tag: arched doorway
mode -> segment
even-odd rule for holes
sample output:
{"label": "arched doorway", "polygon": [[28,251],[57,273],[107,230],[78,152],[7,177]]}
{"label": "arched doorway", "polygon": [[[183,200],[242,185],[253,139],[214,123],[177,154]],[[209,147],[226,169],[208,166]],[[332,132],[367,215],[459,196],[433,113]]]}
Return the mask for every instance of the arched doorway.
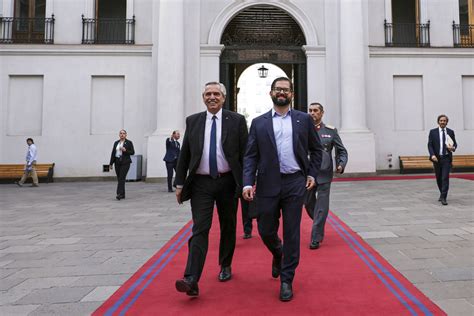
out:
{"label": "arched doorway", "polygon": [[306,86],[307,82],[306,63],[306,56],[302,46],[306,44],[306,39],[300,27],[288,13],[277,7],[269,5],[253,5],[239,12],[227,25],[222,35],[220,43],[224,45],[220,60],[220,81],[224,83],[228,89],[228,93],[226,101],[225,108],[236,111],[238,106],[237,101],[237,81],[244,70],[250,65],[257,63],[271,63],[282,69],[288,78],[293,81],[295,89],[294,107],[299,110],[306,111],[307,105],[307,95]]}

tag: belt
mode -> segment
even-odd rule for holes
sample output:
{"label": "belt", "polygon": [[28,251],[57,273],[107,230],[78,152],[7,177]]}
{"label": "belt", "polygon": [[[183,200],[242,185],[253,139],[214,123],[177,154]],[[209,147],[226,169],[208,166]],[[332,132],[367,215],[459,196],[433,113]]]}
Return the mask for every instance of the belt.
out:
{"label": "belt", "polygon": [[[232,175],[232,173],[230,170],[229,172],[223,173],[218,173],[217,177],[216,179],[224,177],[231,175]],[[196,174],[196,176],[209,178],[213,179],[215,179],[210,176],[211,175]]]}
{"label": "belt", "polygon": [[298,177],[303,176],[303,173],[300,171],[296,171],[298,172],[288,174],[282,173],[280,173],[281,177],[282,178],[286,179],[290,178],[294,178]]}

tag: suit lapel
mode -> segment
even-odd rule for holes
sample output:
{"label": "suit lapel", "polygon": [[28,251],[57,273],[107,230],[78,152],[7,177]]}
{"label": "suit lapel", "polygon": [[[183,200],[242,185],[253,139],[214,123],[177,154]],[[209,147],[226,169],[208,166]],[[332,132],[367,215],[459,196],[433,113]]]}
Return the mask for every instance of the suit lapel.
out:
{"label": "suit lapel", "polygon": [[198,148],[200,149],[202,156],[204,142],[205,134],[204,136],[205,131],[206,117],[206,111],[205,111],[203,112],[202,112],[198,119],[198,125],[200,130],[198,130],[198,135],[199,133],[198,140],[199,144]]}
{"label": "suit lapel", "polygon": [[299,117],[297,117],[297,113],[292,108],[291,112],[292,111],[291,115],[293,134],[292,132],[293,142],[293,149],[296,156],[297,151],[297,147],[299,135],[300,128],[301,122]]}
{"label": "suit lapel", "polygon": [[274,133],[272,117],[272,110],[271,110],[264,115],[265,120],[264,125],[265,123],[265,128],[267,132],[273,146],[276,151],[277,149],[276,142]]}
{"label": "suit lapel", "polygon": [[222,114],[221,131],[221,140],[222,146],[224,145],[228,132],[230,122],[230,118],[228,114],[225,110],[222,110]]}

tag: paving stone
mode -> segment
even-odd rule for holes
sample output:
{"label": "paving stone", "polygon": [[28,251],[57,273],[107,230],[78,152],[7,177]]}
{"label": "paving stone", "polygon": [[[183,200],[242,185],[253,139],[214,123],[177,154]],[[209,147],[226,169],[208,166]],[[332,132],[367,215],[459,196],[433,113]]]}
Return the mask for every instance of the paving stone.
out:
{"label": "paving stone", "polygon": [[66,245],[78,243],[81,239],[82,238],[50,238],[52,239],[47,239],[37,243],[39,245]]}
{"label": "paving stone", "polygon": [[54,288],[42,289],[38,289],[34,290],[29,294],[23,297],[15,303],[23,305],[26,304],[43,304],[64,303],[79,302],[82,298],[94,289],[90,287],[52,287]]}
{"label": "paving stone", "polygon": [[56,304],[45,304],[38,308],[27,316],[62,316],[66,315],[71,316],[79,316],[90,315],[102,304],[99,302],[74,302],[76,303]]}
{"label": "paving stone", "polygon": [[18,305],[0,306],[0,315],[7,316],[18,316],[25,315],[25,316],[34,311],[41,305],[37,304],[38,305]]}
{"label": "paving stone", "polygon": [[438,279],[442,281],[465,281],[474,280],[474,267],[470,267],[466,268],[450,268],[434,269],[433,271],[433,275]]}
{"label": "paving stone", "polygon": [[470,316],[474,315],[474,305],[471,304],[468,300],[464,299],[448,299],[446,300],[439,300],[438,303],[439,307],[440,307],[449,315],[466,316]]}
{"label": "paving stone", "polygon": [[119,286],[99,286],[101,287],[97,287],[91,292],[82,299],[81,302],[92,302],[97,301],[95,302],[100,302],[104,301],[109,297],[116,291],[118,290]]}
{"label": "paving stone", "polygon": [[462,235],[467,234],[469,233],[461,229],[443,229],[439,228],[441,229],[428,229],[428,231],[429,231],[436,235]]}
{"label": "paving stone", "polygon": [[390,231],[375,231],[373,232],[358,232],[358,233],[363,239],[380,238],[395,238],[399,237],[397,235]]}
{"label": "paving stone", "polygon": [[116,274],[114,275],[87,276],[81,277],[78,280],[71,284],[71,286],[79,286],[77,287],[86,286],[96,287],[99,286],[117,286],[121,285],[132,276],[129,274]]}

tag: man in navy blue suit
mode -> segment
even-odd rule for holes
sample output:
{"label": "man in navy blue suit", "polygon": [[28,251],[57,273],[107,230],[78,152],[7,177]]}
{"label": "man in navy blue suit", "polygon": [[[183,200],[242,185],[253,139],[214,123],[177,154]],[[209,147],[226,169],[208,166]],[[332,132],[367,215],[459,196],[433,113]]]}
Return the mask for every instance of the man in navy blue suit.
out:
{"label": "man in navy blue suit", "polygon": [[[292,282],[299,262],[300,252],[300,224],[305,191],[313,188],[320,168],[322,157],[322,148],[320,140],[314,129],[312,119],[308,114],[290,108],[293,95],[293,85],[287,77],[279,77],[272,82],[270,94],[274,104],[272,110],[256,118],[252,122],[248,139],[246,152],[244,157],[243,180],[243,197],[251,202],[256,194],[258,230],[263,242],[273,255],[272,266],[272,276],[277,279],[280,275],[281,284],[280,291],[280,301],[289,301],[293,298]],[[278,236],[279,220],[283,216],[283,243]],[[256,192],[251,188],[256,183]]]}
{"label": "man in navy blue suit", "polygon": [[177,162],[180,152],[180,144],[178,141],[180,137],[180,132],[176,130],[172,133],[171,137],[166,139],[166,151],[165,155],[163,159],[165,161],[167,170],[167,174],[168,192],[173,192],[172,185],[173,170],[176,171]]}
{"label": "man in navy blue suit", "polygon": [[448,204],[446,200],[449,188],[449,175],[452,165],[452,152],[456,151],[457,145],[454,131],[446,127],[449,119],[446,115],[442,114],[438,116],[438,123],[439,127],[430,130],[428,142],[428,148],[430,156],[430,159],[433,163],[437,183],[440,193],[439,201],[444,205]]}

